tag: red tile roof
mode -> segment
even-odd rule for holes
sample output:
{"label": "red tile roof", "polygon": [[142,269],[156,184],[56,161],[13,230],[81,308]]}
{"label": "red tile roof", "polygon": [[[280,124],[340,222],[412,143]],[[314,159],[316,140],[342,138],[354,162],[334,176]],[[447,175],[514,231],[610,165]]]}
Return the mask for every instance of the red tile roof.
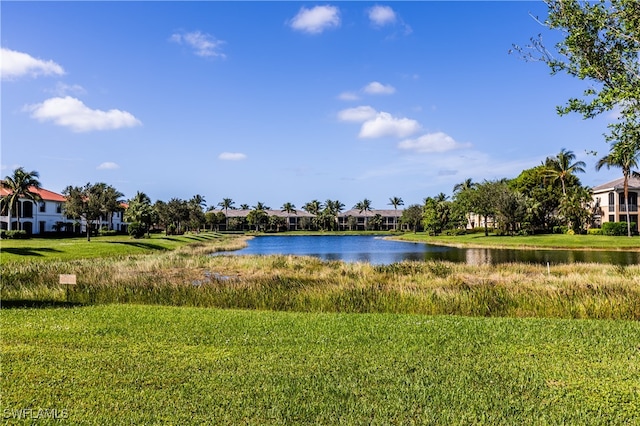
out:
{"label": "red tile roof", "polygon": [[[46,189],[36,189],[32,187],[29,190],[39,195],[44,200],[49,201],[64,202],[66,201],[65,197],[60,194],[50,191]],[[11,192],[7,189],[3,187],[0,187],[0,196],[8,196]]]}

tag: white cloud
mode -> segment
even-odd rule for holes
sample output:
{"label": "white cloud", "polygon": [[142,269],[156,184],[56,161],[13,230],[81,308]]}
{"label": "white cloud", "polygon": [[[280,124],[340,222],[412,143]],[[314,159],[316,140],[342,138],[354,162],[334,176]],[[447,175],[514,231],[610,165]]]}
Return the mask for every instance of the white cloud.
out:
{"label": "white cloud", "polygon": [[326,6],[317,6],[310,9],[302,7],[297,15],[289,22],[292,29],[312,34],[319,34],[326,30],[340,25],[340,16],[339,9],[334,6],[324,5]]}
{"label": "white cloud", "polygon": [[90,109],[82,101],[69,96],[64,97],[57,97],[48,99],[39,104],[29,105],[24,109],[31,112],[31,117],[37,119],[42,122],[47,121],[51,121],[57,125],[70,128],[73,132],[85,132],[99,130],[109,130],[127,127],[133,127],[143,124],[129,112],[113,109],[106,111]]}
{"label": "white cloud", "polygon": [[248,157],[243,153],[222,152],[218,157],[220,160],[231,161],[237,161],[246,159]]}
{"label": "white cloud", "polygon": [[372,24],[378,27],[384,26],[388,24],[394,24],[396,21],[396,15],[391,7],[385,6],[376,5],[368,10],[368,15],[370,20]]}
{"label": "white cloud", "polygon": [[21,77],[27,75],[34,77],[41,75],[64,75],[65,72],[62,66],[50,60],[47,61],[35,58],[26,53],[15,51],[5,48],[0,48],[0,72],[2,79],[12,79]]}
{"label": "white cloud", "polygon": [[442,132],[437,132],[435,133],[429,133],[414,139],[409,139],[401,141],[398,145],[399,149],[410,150],[422,153],[441,153],[457,149],[468,148],[472,145],[468,143],[458,143],[450,136]]}
{"label": "white cloud", "polygon": [[77,96],[79,95],[83,95],[87,93],[85,89],[81,86],[76,84],[77,85],[69,85],[62,82],[57,82],[56,87],[52,90],[46,90],[50,93],[54,93],[58,96],[65,96],[68,94],[73,94]]}
{"label": "white cloud", "polygon": [[370,83],[362,89],[366,94],[391,94],[395,93],[395,88],[390,85],[384,85],[376,81]]}
{"label": "white cloud", "polygon": [[103,162],[96,168],[99,170],[111,170],[118,169],[120,166],[117,164],[113,162]]}
{"label": "white cloud", "polygon": [[359,97],[356,93],[352,92],[344,92],[339,95],[338,94],[338,99],[346,101],[352,101],[359,100]]}
{"label": "white cloud", "polygon": [[350,108],[343,110],[338,113],[338,118],[340,121],[357,122],[364,122],[371,119],[375,118],[377,114],[376,110],[370,106],[359,106],[354,108]]}
{"label": "white cloud", "polygon": [[359,135],[360,138],[376,138],[388,136],[403,138],[409,136],[419,131],[421,127],[419,123],[415,120],[406,118],[397,118],[386,112],[379,112],[375,117],[364,122],[361,128]]}
{"label": "white cloud", "polygon": [[197,56],[206,57],[217,57],[224,58],[227,56],[220,51],[222,45],[225,44],[225,41],[215,39],[213,36],[199,31],[193,31],[195,32],[183,33],[175,33],[170,37],[170,41],[180,44],[184,44],[192,48]]}

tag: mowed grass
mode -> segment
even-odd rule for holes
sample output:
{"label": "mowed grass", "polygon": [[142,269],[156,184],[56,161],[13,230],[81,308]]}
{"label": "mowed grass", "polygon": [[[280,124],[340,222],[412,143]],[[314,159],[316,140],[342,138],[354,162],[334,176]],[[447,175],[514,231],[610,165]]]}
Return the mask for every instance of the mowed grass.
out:
{"label": "mowed grass", "polygon": [[449,236],[443,235],[431,236],[426,233],[407,233],[393,238],[409,241],[414,241],[437,244],[467,247],[525,248],[532,249],[538,248],[551,249],[608,250],[623,250],[640,251],[640,237],[589,235],[547,234],[524,236],[500,236],[492,235],[486,236],[482,233],[474,233],[457,236]]}
{"label": "mowed grass", "polygon": [[293,313],[148,306],[112,305],[65,309],[4,309],[0,321],[2,332],[2,410],[6,420],[27,410],[64,413],[69,424],[334,424],[538,425],[542,424],[617,425],[640,423],[640,322],[489,318],[380,314]]}
{"label": "mowed grass", "polygon": [[150,238],[135,239],[125,235],[92,237],[90,243],[85,238],[34,238],[26,240],[0,240],[0,263],[46,261],[64,261],[80,259],[93,259],[135,255],[169,251],[188,244],[209,242],[231,238],[222,234],[210,232],[204,232],[197,234],[188,234],[176,236],[167,236],[163,234],[151,234]]}

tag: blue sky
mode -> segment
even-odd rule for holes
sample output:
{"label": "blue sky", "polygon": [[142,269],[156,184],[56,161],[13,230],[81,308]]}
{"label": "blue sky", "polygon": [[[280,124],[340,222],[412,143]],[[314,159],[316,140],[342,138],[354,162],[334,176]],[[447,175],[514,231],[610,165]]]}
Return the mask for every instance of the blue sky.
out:
{"label": "blue sky", "polygon": [[101,182],[112,184],[128,198],[142,190],[154,201],[203,195],[210,207],[228,196],[238,205],[263,202],[275,209],[289,201],[299,207],[310,200],[340,199],[348,208],[367,197],[377,209],[388,208],[388,198],[398,196],[408,205],[442,192],[450,195],[455,184],[471,177],[475,181],[515,176],[567,147],[589,166],[580,180],[590,187],[618,177],[618,170],[595,172],[593,150],[603,157],[609,149],[602,136],[613,114],[585,121],[578,115],[559,117],[554,108],[581,94],[587,83],[562,75],[551,76],[545,64],[524,61],[507,53],[514,43],[524,45],[539,32],[551,46],[560,34],[547,32],[531,15],[544,19],[546,8],[543,2],[519,2],[3,2],[1,6],[2,81],[1,103],[2,176],[9,175],[17,165],[39,172],[43,187],[60,193],[67,185]]}

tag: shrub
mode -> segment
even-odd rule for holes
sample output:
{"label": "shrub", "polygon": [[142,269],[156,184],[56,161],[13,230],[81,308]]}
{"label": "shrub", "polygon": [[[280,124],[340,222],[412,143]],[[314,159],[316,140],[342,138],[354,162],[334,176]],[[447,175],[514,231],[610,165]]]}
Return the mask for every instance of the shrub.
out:
{"label": "shrub", "polygon": [[26,239],[30,238],[26,231],[22,230],[1,230],[0,233],[0,238],[5,239]]}
{"label": "shrub", "polygon": [[132,222],[128,227],[128,231],[129,235],[136,239],[141,238],[143,237],[145,233],[145,229],[143,225],[139,222]]}
{"label": "shrub", "polygon": [[466,233],[467,233],[465,229],[449,229],[444,232],[445,235],[450,236],[455,236],[466,235]]}
{"label": "shrub", "polygon": [[568,230],[568,227],[566,226],[554,226],[552,231],[554,235],[555,234],[566,234]]}
{"label": "shrub", "polygon": [[587,232],[588,235],[602,235],[602,229],[600,228],[589,228]]}
{"label": "shrub", "polygon": [[[606,222],[602,224],[602,234],[612,236],[622,236],[627,235],[627,222]],[[636,223],[631,222],[631,226],[632,230],[636,229]]]}
{"label": "shrub", "polygon": [[116,230],[102,229],[100,230],[99,231],[99,235],[102,236],[114,236],[118,234],[118,233]]}
{"label": "shrub", "polygon": [[166,234],[169,235],[174,235],[176,232],[176,226],[173,224],[169,224],[166,228]]}

